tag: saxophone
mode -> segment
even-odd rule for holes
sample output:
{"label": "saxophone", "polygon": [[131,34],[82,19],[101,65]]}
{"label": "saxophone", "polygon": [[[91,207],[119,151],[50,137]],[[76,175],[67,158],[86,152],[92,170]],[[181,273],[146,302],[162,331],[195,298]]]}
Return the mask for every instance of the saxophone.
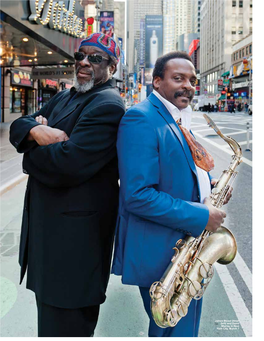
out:
{"label": "saxophone", "polygon": [[[224,226],[220,226],[214,233],[204,230],[199,236],[195,238],[191,236],[178,240],[174,248],[175,252],[168,267],[159,281],[152,284],[149,291],[151,299],[151,310],[153,318],[157,325],[162,328],[173,327],[186,315],[192,299],[199,300],[203,295],[213,276],[214,271],[213,265],[216,261],[221,264],[228,264],[232,262],[235,257],[237,250],[237,246],[235,238],[231,231]],[[240,145],[230,137],[223,135],[212,119],[205,114],[203,114],[209,126],[214,129],[217,134],[228,143],[234,153],[232,160],[227,170],[224,170],[221,176],[215,185],[210,196],[210,200],[213,206],[217,208],[221,208],[229,189],[237,175],[236,168],[242,161],[242,153]]]}

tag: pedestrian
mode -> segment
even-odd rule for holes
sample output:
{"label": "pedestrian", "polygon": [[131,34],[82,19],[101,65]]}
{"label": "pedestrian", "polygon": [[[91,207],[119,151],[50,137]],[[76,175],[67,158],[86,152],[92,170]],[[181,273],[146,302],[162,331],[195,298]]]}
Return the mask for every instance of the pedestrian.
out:
{"label": "pedestrian", "polygon": [[246,102],[244,108],[245,106],[245,113],[249,112],[248,111],[248,104]]}
{"label": "pedestrian", "polygon": [[212,206],[209,199],[211,188],[210,180],[214,182],[208,172],[213,166],[213,161],[211,157],[202,147],[198,147],[203,166],[198,160],[197,156],[193,158],[188,143],[191,134],[189,132],[192,113],[190,105],[195,93],[196,75],[192,61],[187,53],[175,51],[167,54],[157,59],[153,72],[153,91],[147,99],[127,111],[120,123],[117,144],[120,179],[120,201],[112,273],[122,276],[122,284],[138,285],[145,309],[150,319],[149,332],[149,337],[187,337],[198,336],[202,302],[193,300],[189,307],[188,313],[175,328],[161,328],[156,325],[151,315],[149,289],[153,282],[160,280],[174,253],[173,247],[176,241],[189,235],[196,237],[200,235],[204,229],[214,232],[226,216],[224,212]]}
{"label": "pedestrian", "polygon": [[218,108],[217,104],[215,104],[214,107],[214,112],[217,112]]}
{"label": "pedestrian", "polygon": [[29,176],[25,198],[20,247],[19,262],[21,266],[21,284],[27,268],[27,278],[26,287],[35,292],[38,312],[38,337],[92,337],[97,322],[100,306],[106,299],[105,293],[109,277],[112,248],[118,203],[118,175],[116,145],[116,136],[119,122],[125,111],[123,102],[115,87],[116,83],[112,76],[115,72],[120,54],[119,48],[113,39],[103,34],[95,33],[80,42],[79,51],[74,54],[75,62],[75,84],[71,89],[59,92],[39,111],[32,115],[21,117],[12,123],[10,131],[10,140],[19,153],[24,153],[23,162],[23,169]]}
{"label": "pedestrian", "polygon": [[208,107],[208,113],[212,112],[211,111],[211,104],[209,102]]}

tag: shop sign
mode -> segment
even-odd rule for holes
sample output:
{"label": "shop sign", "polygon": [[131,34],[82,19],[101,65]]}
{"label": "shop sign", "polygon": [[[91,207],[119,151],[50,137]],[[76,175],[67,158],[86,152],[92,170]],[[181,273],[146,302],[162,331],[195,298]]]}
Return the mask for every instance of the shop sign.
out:
{"label": "shop sign", "polygon": [[57,87],[57,82],[49,79],[46,79],[46,85],[53,86]]}
{"label": "shop sign", "polygon": [[218,91],[221,91],[222,90],[224,86],[223,83],[223,79],[218,79]]}
{"label": "shop sign", "polygon": [[64,68],[43,68],[39,69],[35,68],[32,69],[32,79],[37,79],[50,78],[54,78],[58,79],[63,78],[73,78],[74,76],[74,70],[76,70],[72,67],[68,67]]}
{"label": "shop sign", "polygon": [[41,82],[41,87],[46,88],[48,85],[48,88],[57,89],[59,88],[58,82],[48,79],[42,79]]}
{"label": "shop sign", "polygon": [[11,69],[11,81],[12,85],[24,86],[28,87],[32,87],[33,85],[33,83],[31,73],[23,71],[13,69],[12,71]]}
{"label": "shop sign", "polygon": [[198,42],[199,44],[199,39],[196,39],[192,41],[189,47],[189,55],[191,56],[196,49],[197,51]]}
{"label": "shop sign", "polygon": [[85,37],[85,33],[83,31],[83,20],[74,14],[76,0],[69,0],[68,5],[68,9],[65,5],[65,1],[41,0],[29,0],[29,5],[31,13],[28,20],[32,22],[43,25],[48,25],[50,29],[58,30],[69,35],[80,38]]}
{"label": "shop sign", "polygon": [[234,89],[241,88],[245,87],[252,86],[252,81],[245,81],[247,82],[233,83],[232,88]]}

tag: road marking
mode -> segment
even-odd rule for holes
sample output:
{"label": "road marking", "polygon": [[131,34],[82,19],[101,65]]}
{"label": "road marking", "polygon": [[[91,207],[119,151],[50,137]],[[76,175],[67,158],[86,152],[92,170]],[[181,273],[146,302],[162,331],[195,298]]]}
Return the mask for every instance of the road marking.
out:
{"label": "road marking", "polygon": [[228,133],[228,136],[237,135],[238,134],[242,134],[248,132],[245,130],[240,130],[232,133]]}
{"label": "road marking", "polygon": [[243,280],[251,293],[252,295],[252,274],[245,262],[239,253],[237,252],[235,259],[233,261],[236,267],[243,279]]}
{"label": "road marking", "polygon": [[16,286],[13,282],[8,279],[4,277],[0,277],[1,297],[1,303],[0,318],[2,318],[8,313],[15,303],[17,299],[17,290]]}
{"label": "road marking", "polygon": [[[239,142],[240,146],[242,145],[246,145],[247,143],[247,141],[242,141],[244,142]],[[249,143],[252,144],[252,140],[249,140]]]}
{"label": "road marking", "polygon": [[[219,144],[215,142],[210,140],[210,139],[204,137],[200,134],[195,132],[195,134],[203,140],[219,149],[229,154],[229,155],[233,155],[234,154],[230,149],[226,149],[226,145],[219,145]],[[252,167],[252,161],[244,157],[242,157],[242,161],[246,164]]]}
{"label": "road marking", "polygon": [[227,267],[217,263],[215,263],[215,267],[226,292],[226,293],[235,313],[236,313],[237,317],[244,332],[246,337],[252,337],[252,319],[251,315],[244,302],[236,286],[232,277],[231,276]]}

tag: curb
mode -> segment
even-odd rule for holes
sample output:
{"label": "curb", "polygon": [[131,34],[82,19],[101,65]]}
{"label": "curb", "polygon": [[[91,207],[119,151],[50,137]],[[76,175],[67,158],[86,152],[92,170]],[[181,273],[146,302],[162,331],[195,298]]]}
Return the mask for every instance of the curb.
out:
{"label": "curb", "polygon": [[7,192],[13,188],[20,183],[28,178],[28,175],[24,174],[22,174],[20,175],[8,182],[2,186],[0,188],[0,196]]}

